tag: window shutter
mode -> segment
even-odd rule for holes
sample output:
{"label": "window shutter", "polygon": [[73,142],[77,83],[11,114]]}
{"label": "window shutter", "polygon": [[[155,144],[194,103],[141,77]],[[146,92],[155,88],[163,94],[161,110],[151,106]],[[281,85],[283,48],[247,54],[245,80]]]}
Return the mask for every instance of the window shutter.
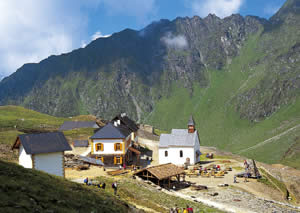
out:
{"label": "window shutter", "polygon": [[104,157],[102,155],[101,160],[103,164],[104,161]]}
{"label": "window shutter", "polygon": [[116,151],[116,142],[114,145],[114,151]]}
{"label": "window shutter", "polygon": [[116,164],[116,157],[114,157],[114,164]]}
{"label": "window shutter", "polygon": [[105,150],[104,149],[104,144],[101,144],[101,151]]}
{"label": "window shutter", "polygon": [[120,143],[120,150],[122,150],[122,145],[124,144]]}
{"label": "window shutter", "polygon": [[95,150],[98,151],[98,144],[95,145]]}
{"label": "window shutter", "polygon": [[121,155],[120,160],[120,164],[122,164],[123,157]]}

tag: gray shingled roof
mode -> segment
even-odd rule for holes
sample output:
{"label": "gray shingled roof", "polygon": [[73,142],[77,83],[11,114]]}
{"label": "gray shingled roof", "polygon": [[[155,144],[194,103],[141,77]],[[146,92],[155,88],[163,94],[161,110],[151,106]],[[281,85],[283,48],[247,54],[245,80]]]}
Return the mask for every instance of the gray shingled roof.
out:
{"label": "gray shingled roof", "polygon": [[92,137],[91,135],[91,139],[99,139],[116,138],[126,138],[132,131],[126,127],[127,126],[120,124],[122,125],[115,126],[111,123],[109,123],[103,127],[96,132]]}
{"label": "gray shingled roof", "polygon": [[60,131],[64,131],[69,130],[81,128],[99,128],[99,125],[94,121],[65,121],[61,126],[59,129]]}
{"label": "gray shingled roof", "polygon": [[88,147],[89,145],[89,144],[88,140],[76,140],[73,142],[73,146],[76,147]]}
{"label": "gray shingled roof", "polygon": [[194,125],[195,127],[195,123],[192,116],[190,116],[190,118],[188,122],[188,125]]}
{"label": "gray shingled roof", "polygon": [[68,143],[63,133],[59,132],[51,132],[49,133],[28,134],[19,135],[18,137],[25,150],[27,154],[34,154],[45,153],[60,152],[69,150],[73,150],[72,149]]}
{"label": "gray shingled roof", "polygon": [[179,146],[190,147],[194,147],[195,143],[197,139],[197,131],[196,131],[193,133],[188,133],[188,130],[186,129],[173,129],[171,133],[172,134],[161,134],[160,138],[159,147]]}

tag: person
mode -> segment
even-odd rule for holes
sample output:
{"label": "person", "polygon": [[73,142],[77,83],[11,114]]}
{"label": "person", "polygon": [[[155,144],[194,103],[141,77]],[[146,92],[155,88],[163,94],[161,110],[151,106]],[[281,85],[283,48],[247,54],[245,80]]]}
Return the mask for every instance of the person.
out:
{"label": "person", "polygon": [[187,209],[185,208],[183,208],[183,213],[188,213]]}
{"label": "person", "polygon": [[176,206],[175,212],[177,213],[181,213],[180,209],[177,207]]}
{"label": "person", "polygon": [[104,191],[106,186],[105,182],[103,183],[102,184],[102,189],[104,189]]}
{"label": "person", "polygon": [[88,184],[88,178],[87,176],[84,180],[84,182],[87,186]]}
{"label": "person", "polygon": [[248,176],[246,172],[244,175],[244,182],[247,182],[247,176]]}
{"label": "person", "polygon": [[234,183],[237,183],[236,176],[235,174],[234,177]]}
{"label": "person", "polygon": [[220,165],[217,165],[217,171],[220,171]]}
{"label": "person", "polygon": [[118,185],[117,187],[117,182],[115,182],[112,184],[112,188],[114,189],[114,195],[117,195],[117,189]]}
{"label": "person", "polygon": [[188,204],[186,209],[188,213],[193,213],[193,208],[188,206]]}

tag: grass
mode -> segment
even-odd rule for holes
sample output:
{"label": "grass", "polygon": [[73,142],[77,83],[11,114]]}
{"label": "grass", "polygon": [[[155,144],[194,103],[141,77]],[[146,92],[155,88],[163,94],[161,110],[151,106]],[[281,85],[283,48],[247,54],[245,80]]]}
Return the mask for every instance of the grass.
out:
{"label": "grass", "polygon": [[169,131],[162,130],[155,128],[154,128],[153,132],[155,133],[153,134],[160,136],[162,134],[167,134],[171,132]]}
{"label": "grass", "polygon": [[28,130],[32,129],[37,130],[41,129],[46,130],[57,130],[61,124],[62,125],[64,121],[78,120],[87,121],[95,121],[96,117],[89,115],[82,115],[74,117],[66,118],[60,117],[56,117],[41,113],[18,106],[0,106],[0,131],[3,130],[19,129],[20,130],[25,129],[23,130]]}
{"label": "grass", "polygon": [[296,98],[294,102],[281,106],[279,110],[271,116],[259,122],[251,122],[246,119],[242,119],[236,109],[238,95],[256,86],[265,76],[267,64],[251,67],[249,65],[264,57],[265,53],[259,52],[257,46],[260,35],[258,34],[253,36],[249,39],[241,50],[240,55],[235,58],[230,65],[221,70],[208,70],[207,73],[210,83],[209,87],[203,88],[196,84],[193,85],[193,94],[187,89],[182,87],[176,81],[172,86],[169,97],[163,97],[157,101],[153,112],[149,117],[148,122],[159,129],[169,130],[172,128],[187,128],[187,122],[191,114],[193,115],[199,135],[201,145],[206,146],[213,146],[219,149],[243,155],[249,158],[253,158],[259,161],[269,163],[284,163],[291,166],[300,168],[297,163],[300,161],[300,152],[296,153],[294,158],[283,160],[285,154],[294,143],[294,141],[287,138],[294,138],[295,132],[291,132],[282,138],[273,143],[266,144],[255,149],[240,153],[239,152],[243,150],[281,133],[299,124],[300,124],[300,97]]}
{"label": "grass", "polygon": [[1,212],[11,213],[24,212],[104,212],[129,212],[129,208],[127,204],[117,199],[109,193],[68,181],[62,178],[50,175],[35,170],[27,169],[12,163],[0,161],[0,206]]}
{"label": "grass", "polygon": [[63,132],[66,137],[71,139],[72,140],[82,138],[86,139],[94,134],[94,128],[79,128],[81,129],[76,129],[72,130],[64,131]]}
{"label": "grass", "polygon": [[11,145],[13,144],[16,138],[19,134],[23,134],[24,133],[16,130],[8,130],[10,131],[6,131],[0,132],[0,144]]}
{"label": "grass", "polygon": [[263,177],[261,181],[259,179],[258,181],[266,184],[273,187],[282,192],[285,198],[287,197],[287,189],[284,183],[280,181],[274,177],[272,176],[267,172],[263,169],[260,168],[259,170]]}
{"label": "grass", "polygon": [[[121,198],[125,201],[134,203],[137,205],[146,207],[154,210],[158,212],[169,212],[170,208],[176,205],[180,208],[186,207],[188,205],[194,208],[194,212],[222,212],[213,208],[202,205],[202,204],[190,201],[174,196],[165,193],[155,189],[154,187],[148,185],[148,184],[131,179],[127,178],[123,178],[118,180],[119,185],[118,192]],[[112,188],[110,187],[113,183],[114,179],[106,177],[100,177],[97,179],[101,182],[105,182],[108,187],[107,188],[108,193],[113,194]]]}

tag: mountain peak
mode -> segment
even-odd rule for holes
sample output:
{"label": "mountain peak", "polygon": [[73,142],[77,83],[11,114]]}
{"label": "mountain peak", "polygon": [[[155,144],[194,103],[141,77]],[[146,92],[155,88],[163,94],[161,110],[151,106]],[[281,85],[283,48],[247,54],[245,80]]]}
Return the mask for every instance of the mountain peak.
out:
{"label": "mountain peak", "polygon": [[270,20],[274,22],[281,21],[285,20],[289,15],[299,15],[300,13],[300,0],[287,0],[282,7],[278,10],[274,16],[272,16]]}

